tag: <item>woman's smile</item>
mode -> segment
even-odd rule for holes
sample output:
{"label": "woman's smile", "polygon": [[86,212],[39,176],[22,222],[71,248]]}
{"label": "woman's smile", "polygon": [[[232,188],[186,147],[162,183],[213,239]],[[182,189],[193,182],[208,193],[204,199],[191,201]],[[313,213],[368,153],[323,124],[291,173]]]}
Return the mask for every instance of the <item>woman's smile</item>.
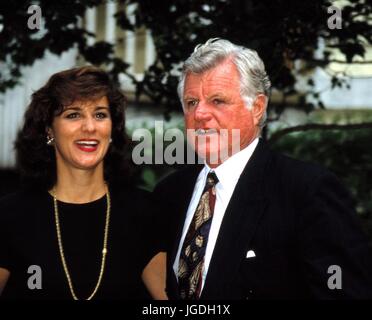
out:
{"label": "woman's smile", "polygon": [[75,142],[76,146],[82,151],[87,152],[94,152],[97,150],[99,143],[99,141],[95,139],[85,139],[83,140],[79,140]]}

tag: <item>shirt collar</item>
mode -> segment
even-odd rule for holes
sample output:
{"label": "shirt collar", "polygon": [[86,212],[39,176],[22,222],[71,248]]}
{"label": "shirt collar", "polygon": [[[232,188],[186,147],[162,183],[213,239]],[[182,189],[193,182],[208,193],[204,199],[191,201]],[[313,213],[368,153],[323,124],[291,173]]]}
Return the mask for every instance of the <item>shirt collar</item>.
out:
{"label": "shirt collar", "polygon": [[249,145],[235,154],[230,157],[219,166],[213,169],[211,168],[205,163],[202,176],[206,179],[206,177],[209,171],[213,170],[216,174],[220,182],[223,187],[230,187],[234,188],[241,174],[256,148],[260,138],[255,138]]}

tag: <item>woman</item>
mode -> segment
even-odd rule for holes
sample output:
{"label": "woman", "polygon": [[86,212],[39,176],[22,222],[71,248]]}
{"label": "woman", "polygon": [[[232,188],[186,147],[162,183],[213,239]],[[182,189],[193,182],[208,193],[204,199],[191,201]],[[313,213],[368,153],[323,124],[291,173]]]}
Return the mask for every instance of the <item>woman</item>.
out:
{"label": "woman", "polygon": [[165,251],[159,237],[160,224],[148,193],[130,187],[129,183],[124,182],[128,175],[125,157],[127,153],[128,141],[125,131],[124,96],[111,82],[106,73],[94,67],[83,67],[60,72],[51,77],[44,87],[34,93],[25,116],[25,122],[16,141],[17,159],[26,187],[20,191],[0,200],[0,293],[7,298],[56,299],[121,299],[144,298],[141,276],[153,298],[165,299],[164,287]]}

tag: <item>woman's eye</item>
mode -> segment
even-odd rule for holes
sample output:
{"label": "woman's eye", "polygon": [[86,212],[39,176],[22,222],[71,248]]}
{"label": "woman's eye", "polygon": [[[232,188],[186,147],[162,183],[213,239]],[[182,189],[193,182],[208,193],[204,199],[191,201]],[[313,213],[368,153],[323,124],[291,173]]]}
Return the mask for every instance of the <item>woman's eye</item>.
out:
{"label": "woman's eye", "polygon": [[70,119],[74,119],[78,117],[79,115],[79,113],[75,112],[73,113],[71,113],[66,116],[66,118]]}
{"label": "woman's eye", "polygon": [[96,114],[96,118],[99,119],[104,119],[108,117],[108,114],[103,112],[100,112]]}

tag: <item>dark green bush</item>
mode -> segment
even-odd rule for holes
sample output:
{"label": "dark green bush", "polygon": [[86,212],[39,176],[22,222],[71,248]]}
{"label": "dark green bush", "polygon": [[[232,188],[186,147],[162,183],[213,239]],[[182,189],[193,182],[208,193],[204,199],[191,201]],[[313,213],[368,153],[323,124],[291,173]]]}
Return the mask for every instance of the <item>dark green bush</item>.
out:
{"label": "dark green bush", "polygon": [[356,210],[362,221],[363,226],[372,239],[372,129],[352,130],[316,130],[291,134],[283,137],[272,145],[273,148],[294,158],[320,164],[324,166],[336,174],[344,184],[348,188],[356,202]]}

